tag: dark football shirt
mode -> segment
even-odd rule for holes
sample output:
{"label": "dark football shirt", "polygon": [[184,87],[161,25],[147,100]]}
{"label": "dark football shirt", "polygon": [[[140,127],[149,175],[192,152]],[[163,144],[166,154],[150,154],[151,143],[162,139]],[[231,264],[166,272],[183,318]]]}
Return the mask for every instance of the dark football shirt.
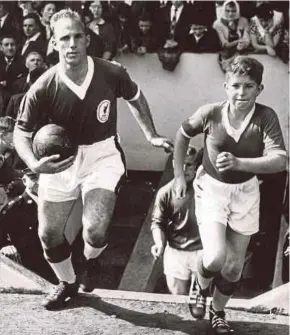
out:
{"label": "dark football shirt", "polygon": [[182,125],[182,130],[184,135],[190,138],[200,133],[205,133],[204,145],[203,166],[205,171],[214,178],[222,182],[229,183],[241,183],[246,181],[253,177],[253,173],[238,171],[231,171],[219,172],[215,164],[218,154],[222,152],[231,152],[235,157],[250,158],[261,157],[272,152],[278,152],[282,154],[286,154],[282,133],[277,115],[271,108],[261,104],[256,103],[254,112],[248,123],[237,142],[228,134],[223,117],[223,113],[228,107],[228,102],[222,102],[205,105],[201,107],[187,120]]}
{"label": "dark football shirt", "polygon": [[28,133],[33,133],[43,125],[49,123],[54,123],[64,127],[71,135],[75,140],[78,145],[88,145],[116,135],[117,113],[117,98],[122,97],[126,100],[132,100],[138,93],[138,88],[135,82],[132,81],[124,67],[117,63],[95,58],[91,59],[88,57],[89,70],[93,71],[91,80],[85,92],[85,90],[79,95],[74,92],[69,86],[75,86],[77,90],[82,90],[81,86],[77,87],[72,81],[61,72],[58,65],[54,66],[41,76],[26,94],[21,103],[17,120],[17,128]]}
{"label": "dark football shirt", "polygon": [[173,190],[173,181],[171,181],[160,189],[157,194],[152,214],[151,229],[158,227],[160,229],[165,233],[168,244],[173,248],[180,250],[190,251],[202,249],[202,246],[195,214],[194,191],[192,187],[187,190],[187,195],[184,200],[176,199]]}

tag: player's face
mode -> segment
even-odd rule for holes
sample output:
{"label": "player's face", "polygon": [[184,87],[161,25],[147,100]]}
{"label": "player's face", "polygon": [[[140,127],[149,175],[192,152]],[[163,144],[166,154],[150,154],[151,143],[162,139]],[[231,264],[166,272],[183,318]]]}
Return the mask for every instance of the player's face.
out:
{"label": "player's face", "polygon": [[4,38],[2,41],[1,46],[1,50],[3,53],[5,57],[10,58],[14,57],[16,54],[16,43],[14,39],[12,38]]}
{"label": "player's face", "polygon": [[252,79],[247,75],[240,75],[230,74],[227,79],[227,81],[224,85],[228,99],[230,103],[235,109],[240,111],[249,112],[253,106],[255,102],[257,97],[263,89],[263,85],[259,85]]}
{"label": "player's face", "polygon": [[184,174],[186,182],[190,182],[191,181],[195,178],[196,172],[196,165],[194,161],[194,159],[195,157],[191,155],[192,156],[187,156],[185,157],[184,166]]}
{"label": "player's face", "polygon": [[63,61],[67,64],[75,66],[80,64],[86,60],[86,49],[89,43],[89,39],[86,37],[84,29],[80,22],[74,20],[69,18],[62,18],[57,22],[55,26],[54,37],[54,44],[55,48],[59,53],[59,57],[61,62]]}

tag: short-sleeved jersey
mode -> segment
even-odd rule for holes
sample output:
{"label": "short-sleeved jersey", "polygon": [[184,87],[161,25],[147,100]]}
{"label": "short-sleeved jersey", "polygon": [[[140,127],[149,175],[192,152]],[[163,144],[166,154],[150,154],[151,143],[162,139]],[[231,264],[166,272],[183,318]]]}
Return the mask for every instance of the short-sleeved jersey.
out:
{"label": "short-sleeved jersey", "polygon": [[[58,65],[51,68],[44,75],[40,77],[27,93],[22,101],[17,119],[17,126],[20,130],[32,133],[45,124],[49,123],[54,123],[64,127],[71,134],[78,145],[88,145],[108,138],[116,134],[117,112],[117,98],[122,97],[126,100],[132,100],[138,93],[138,88],[135,82],[132,81],[125,68],[118,64],[100,59],[88,57],[88,74],[91,70],[91,77],[87,76],[82,86],[78,86],[62,73]],[[80,94],[76,94],[75,90],[81,90]],[[87,85],[85,89],[82,91],[83,85]]]}
{"label": "short-sleeved jersey", "polygon": [[187,195],[184,201],[177,200],[173,191],[173,181],[171,181],[162,187],[157,194],[152,214],[151,229],[159,228],[165,233],[168,244],[173,248],[180,250],[184,250],[189,251],[198,250],[202,248],[201,240],[199,234],[195,213],[194,191],[193,189],[187,190]]}
{"label": "short-sleeved jersey", "polygon": [[209,175],[218,180],[227,183],[241,183],[246,181],[253,177],[253,173],[238,171],[226,171],[222,172],[218,171],[215,164],[218,154],[222,152],[231,152],[235,157],[248,158],[252,158],[261,157],[275,151],[286,155],[282,133],[277,115],[272,109],[264,105],[256,103],[255,108],[251,117],[237,140],[232,137],[227,130],[225,122],[225,115],[227,115],[229,105],[227,101],[217,103],[204,105],[200,108],[187,120],[182,125],[182,131],[184,135],[190,138],[200,133],[205,133],[204,144],[203,167]]}

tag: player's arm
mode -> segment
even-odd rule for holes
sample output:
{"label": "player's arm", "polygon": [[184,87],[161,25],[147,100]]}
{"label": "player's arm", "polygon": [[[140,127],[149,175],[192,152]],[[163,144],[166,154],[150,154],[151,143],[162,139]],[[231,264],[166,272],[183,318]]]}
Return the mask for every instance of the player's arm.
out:
{"label": "player's arm", "polygon": [[146,138],[153,146],[158,147],[163,147],[167,151],[173,151],[173,142],[169,139],[165,137],[160,136],[157,132],[155,128],[153,120],[147,100],[142,92],[135,82],[131,79],[124,67],[117,63],[119,65],[118,78],[118,82],[116,90],[117,97],[123,97],[127,101],[131,111],[136,120],[144,133]]}
{"label": "player's arm", "polygon": [[272,110],[268,110],[263,120],[263,135],[264,151],[263,156],[254,158],[235,157],[230,152],[223,152],[218,155],[216,165],[219,171],[234,170],[248,172],[256,174],[265,174],[276,173],[286,170],[287,158],[284,142],[281,129],[277,115]]}
{"label": "player's arm", "polygon": [[221,172],[229,170],[233,170],[253,173],[256,174],[267,174],[280,172],[286,170],[287,159],[286,152],[277,152],[273,151],[264,156],[255,158],[240,158],[235,156],[228,152],[223,152],[218,155],[216,163],[217,168]]}
{"label": "player's arm", "polygon": [[55,155],[43,158],[39,160],[35,157],[32,148],[32,137],[39,120],[39,111],[44,111],[40,105],[40,102],[43,98],[43,94],[41,89],[38,90],[35,88],[29,90],[21,102],[14,131],[14,144],[17,152],[20,157],[33,172],[38,173],[55,173],[63,171],[71,165],[73,161],[73,156],[61,162],[55,162],[59,157],[59,155]]}
{"label": "player's arm", "polygon": [[15,148],[17,152],[20,157],[32,171],[38,174],[41,173],[46,173],[51,174],[60,172],[66,169],[72,165],[75,157],[70,157],[60,162],[55,162],[55,160],[59,159],[59,155],[55,155],[44,157],[39,160],[34,155],[32,148],[32,143],[31,134],[21,130],[16,126],[14,132],[14,142]]}
{"label": "player's arm", "polygon": [[203,115],[204,111],[201,107],[195,114],[183,123],[177,132],[175,140],[174,149],[174,179],[175,177],[174,186],[174,191],[178,199],[179,198],[184,198],[186,195],[186,182],[184,176],[184,162],[186,154],[189,144],[191,138],[202,132],[203,128]]}
{"label": "player's arm", "polygon": [[173,144],[171,140],[161,136],[157,134],[154,124],[153,120],[147,100],[144,95],[141,89],[139,95],[135,100],[128,101],[131,111],[145,135],[146,139],[155,147],[162,147],[168,151],[173,151]]}
{"label": "player's arm", "polygon": [[168,206],[166,200],[166,195],[164,192],[164,187],[158,191],[155,201],[152,213],[151,222],[151,228],[154,244],[151,248],[151,252],[154,258],[157,259],[163,254],[167,242],[165,232],[166,225],[168,224]]}

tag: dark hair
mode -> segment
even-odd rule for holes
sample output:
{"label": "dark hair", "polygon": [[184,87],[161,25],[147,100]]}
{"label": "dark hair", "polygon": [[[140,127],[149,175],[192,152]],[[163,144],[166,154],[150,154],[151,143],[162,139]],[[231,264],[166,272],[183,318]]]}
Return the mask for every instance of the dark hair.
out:
{"label": "dark hair", "polygon": [[27,15],[23,17],[22,22],[22,24],[25,20],[29,19],[33,19],[38,26],[39,27],[41,27],[41,22],[39,16],[35,13],[28,13]]}
{"label": "dark hair", "polygon": [[125,17],[129,19],[131,15],[131,7],[125,3],[120,3],[117,8],[117,15],[123,17]]}
{"label": "dark hair", "polygon": [[260,62],[253,58],[245,56],[237,56],[229,66],[226,71],[226,77],[227,77],[231,74],[243,75],[247,75],[252,79],[259,85],[261,84],[263,75],[264,67]]}
{"label": "dark hair", "polygon": [[2,43],[3,39],[8,38],[14,39],[15,41],[16,43],[17,41],[17,39],[16,35],[10,32],[3,32],[0,36],[0,43]]}
{"label": "dark hair", "polygon": [[274,14],[273,9],[270,3],[262,3],[257,7],[255,12],[256,16],[260,19],[266,20],[266,21],[272,18]]}
{"label": "dark hair", "polygon": [[138,17],[138,22],[140,21],[144,21],[142,22],[146,21],[153,22],[152,15],[150,13],[146,12],[142,12]]}
{"label": "dark hair", "polygon": [[0,132],[13,132],[15,124],[15,120],[12,117],[8,116],[3,116],[5,117],[0,117]]}

